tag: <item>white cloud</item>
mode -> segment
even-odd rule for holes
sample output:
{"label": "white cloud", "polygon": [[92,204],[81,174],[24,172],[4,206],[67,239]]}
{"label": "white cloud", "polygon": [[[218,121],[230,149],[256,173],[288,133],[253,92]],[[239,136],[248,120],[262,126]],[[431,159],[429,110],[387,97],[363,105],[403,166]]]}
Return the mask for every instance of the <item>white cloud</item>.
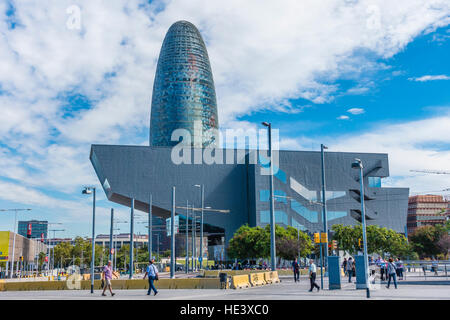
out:
{"label": "white cloud", "polygon": [[410,170],[424,169],[435,170],[450,170],[450,112],[445,115],[426,119],[395,124],[378,124],[375,129],[357,134],[328,139],[328,144],[331,151],[387,153],[389,157],[390,176],[386,182],[389,186],[410,187],[412,192],[439,190],[449,187],[447,175],[419,174],[410,172]]}
{"label": "white cloud", "polygon": [[450,80],[450,76],[444,75],[424,75],[424,76],[412,78],[408,78],[408,80],[412,81],[423,82],[429,81],[444,80]]}
{"label": "white cloud", "polygon": [[355,115],[363,114],[366,111],[362,108],[351,108],[347,110],[347,112],[352,114]]}
{"label": "white cloud", "polygon": [[[321,136],[303,136],[284,138],[280,141],[281,149],[290,150],[320,150],[320,143],[328,145],[330,152],[388,153],[390,177],[383,180],[383,186],[390,187],[405,187],[410,188],[410,193],[417,193],[443,190],[450,187],[447,175],[430,174],[411,172],[410,170],[425,169],[439,171],[450,171],[450,114],[448,111],[442,115],[416,121],[412,121],[394,124],[378,123],[374,124],[371,129],[356,133],[331,137]],[[440,195],[444,192],[434,192]]]}
{"label": "white cloud", "polygon": [[342,115],[336,118],[339,120],[348,120],[349,118],[350,117],[346,115]]}
{"label": "white cloud", "polygon": [[[199,28],[206,42],[216,85],[220,123],[223,128],[237,126],[236,117],[264,109],[297,114],[302,109],[289,104],[290,99],[303,98],[315,103],[331,102],[341,89],[334,81],[342,77],[359,81],[367,70],[386,69],[378,58],[389,58],[405,48],[416,36],[449,23],[450,6],[446,0],[358,1],[325,0],[320,2],[312,0],[286,0],[281,6],[278,2],[257,0],[220,2],[208,0],[172,1],[111,1],[107,3],[95,1],[51,0],[44,2],[16,1],[14,17],[6,17],[7,2],[0,2],[0,139],[1,143],[0,178],[0,197],[7,200],[3,189],[15,184],[33,199],[39,199],[41,194],[33,194],[37,189],[58,190],[69,195],[83,184],[92,184],[98,181],[88,159],[90,143],[117,144],[121,143],[142,145],[146,142],[150,115],[150,102],[156,64],[164,35],[172,23],[182,19],[191,21]],[[81,30],[69,30],[66,25],[68,15],[65,9],[75,4],[81,8]],[[89,103],[80,110],[73,111],[63,97],[83,96]],[[364,94],[371,85],[365,80],[347,93]],[[54,198],[44,193],[40,205],[45,206]],[[10,30],[10,19],[17,21],[16,28]]]}

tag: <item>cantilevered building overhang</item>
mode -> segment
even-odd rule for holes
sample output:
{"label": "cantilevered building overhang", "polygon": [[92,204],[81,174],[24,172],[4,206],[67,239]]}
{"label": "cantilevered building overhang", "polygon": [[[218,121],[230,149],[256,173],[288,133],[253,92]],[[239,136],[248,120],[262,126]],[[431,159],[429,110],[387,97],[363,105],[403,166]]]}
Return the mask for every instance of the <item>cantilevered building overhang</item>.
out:
{"label": "cantilevered building overhang", "polygon": [[[231,238],[234,232],[243,224],[265,226],[269,221],[269,176],[261,174],[261,169],[267,166],[263,156],[254,164],[248,150],[243,152],[244,156],[240,159],[235,151],[233,164],[176,164],[171,161],[171,147],[121,146],[92,145],[90,158],[100,181],[109,200],[129,207],[134,197],[136,210],[148,212],[150,193],[153,199],[153,214],[166,219],[170,216],[172,186],[176,186],[176,206],[185,206],[186,200],[200,208],[200,191],[194,184],[205,184],[205,207],[230,210],[230,213],[205,213],[205,222],[212,227],[223,229],[227,240]],[[365,169],[365,199],[367,223],[390,228],[403,233],[406,222],[409,188],[383,188],[380,180],[389,175],[387,154],[381,154],[327,152],[325,156],[326,194],[329,226],[338,223],[352,226],[361,222],[360,186],[358,172],[350,167],[355,157],[363,161]],[[275,197],[275,217],[278,224],[285,226],[290,225],[305,231],[314,232],[322,230],[321,180],[320,152],[300,151],[279,151],[279,163],[274,180],[274,194],[282,197]],[[176,213],[184,216],[185,210],[179,209]]]}

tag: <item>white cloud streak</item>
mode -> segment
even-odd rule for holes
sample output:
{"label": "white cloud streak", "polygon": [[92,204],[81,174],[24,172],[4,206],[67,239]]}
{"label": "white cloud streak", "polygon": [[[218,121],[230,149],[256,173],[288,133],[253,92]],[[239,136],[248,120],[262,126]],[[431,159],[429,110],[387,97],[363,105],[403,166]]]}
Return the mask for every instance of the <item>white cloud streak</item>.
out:
{"label": "white cloud streak", "polygon": [[[116,144],[121,143],[143,145],[147,140],[151,95],[156,64],[163,38],[170,25],[178,20],[189,20],[199,28],[206,42],[216,85],[220,123],[222,127],[236,127],[236,117],[264,109],[297,114],[302,110],[289,104],[290,99],[302,98],[315,103],[331,102],[341,89],[335,82],[341,76],[358,81],[365,71],[386,68],[376,59],[393,57],[418,35],[449,23],[450,4],[445,0],[407,0],[397,1],[285,0],[281,6],[279,2],[256,0],[241,1],[181,0],[148,2],[144,1],[89,1],[52,0],[44,2],[14,1],[14,14],[7,17],[8,2],[0,2],[0,183],[0,198],[12,200],[11,193],[3,192],[14,184],[28,194],[36,205],[49,206],[53,198],[35,189],[58,190],[69,194],[79,191],[80,184],[95,184],[97,180],[88,159],[90,143]],[[68,15],[66,9],[75,4],[81,8],[81,30],[67,28]],[[86,101],[82,108],[74,109],[70,99],[78,98]],[[363,93],[368,90],[365,82],[348,93]],[[16,21],[16,27],[11,29],[11,20]],[[360,52],[370,52],[372,58]],[[58,202],[63,207],[70,204]]]}
{"label": "white cloud streak", "polygon": [[408,80],[412,81],[421,82],[433,81],[440,80],[450,80],[450,76],[444,75],[423,75],[425,76],[408,78]]}
{"label": "white cloud streak", "polygon": [[355,115],[359,115],[364,113],[366,111],[362,108],[351,108],[347,110],[347,112],[352,114]]}

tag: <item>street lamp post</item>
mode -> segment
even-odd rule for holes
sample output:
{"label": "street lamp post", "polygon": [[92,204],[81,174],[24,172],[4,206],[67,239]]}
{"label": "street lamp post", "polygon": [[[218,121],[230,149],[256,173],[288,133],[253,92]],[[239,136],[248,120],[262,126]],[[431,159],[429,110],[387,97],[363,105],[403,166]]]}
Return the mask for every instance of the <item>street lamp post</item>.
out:
{"label": "street lamp post", "polygon": [[196,257],[196,216],[193,208],[192,210],[192,267],[193,271],[196,271],[196,265],[197,267],[196,260],[197,262]]}
{"label": "street lamp post", "polygon": [[323,225],[324,231],[323,231],[327,236],[327,242],[322,245],[324,246],[323,263],[326,271],[327,266],[328,246],[328,234],[327,219],[326,198],[326,193],[325,176],[324,155],[324,149],[328,149],[327,147],[322,144],[321,145],[321,160],[322,182],[322,201],[323,221]]}
{"label": "street lamp post", "polygon": [[153,233],[152,226],[153,228],[152,221],[152,194],[150,194],[149,209],[148,223],[149,227],[148,232],[148,246],[149,260],[153,259],[152,258],[152,231]]}
{"label": "street lamp post", "polygon": [[92,248],[91,263],[91,293],[94,293],[94,277],[95,257],[95,215],[96,195],[96,188],[94,187],[85,187],[85,189],[81,192],[84,194],[89,194],[93,193],[93,212],[92,233],[92,237],[91,244]]}
{"label": "street lamp post", "polygon": [[204,214],[204,186],[203,184],[201,185],[194,185],[197,187],[201,188],[201,208],[200,227],[200,246],[199,259],[200,269],[204,268],[203,267],[203,234]]}
{"label": "street lamp post", "polygon": [[366,291],[367,298],[370,298],[370,291],[368,279],[368,257],[367,248],[366,225],[365,213],[364,198],[364,193],[363,170],[363,165],[361,160],[355,157],[355,162],[352,163],[352,168],[360,170],[360,193],[361,205],[362,227],[363,236],[364,264],[364,271]]}
{"label": "street lamp post", "polygon": [[134,212],[135,200],[133,197],[131,200],[131,211],[130,216],[131,214],[130,227],[130,249],[129,254],[130,258],[129,267],[130,268],[129,275],[129,279],[132,279],[133,275],[133,269],[134,243]]}
{"label": "street lamp post", "polygon": [[[53,231],[53,236],[54,234],[53,240],[52,257],[52,275],[54,271],[54,248],[56,244],[56,232],[61,231],[65,231],[65,229],[52,229],[47,231]],[[50,262],[50,256],[49,258],[49,264]]]}
{"label": "street lamp post", "polygon": [[111,208],[111,219],[110,234],[109,251],[109,260],[112,261],[113,255],[113,239],[114,221],[114,210],[115,209]]}
{"label": "street lamp post", "polygon": [[176,190],[174,185],[172,188],[172,203],[171,220],[171,224],[170,228],[171,232],[171,252],[170,273],[170,278],[174,279],[175,275],[175,271],[174,269],[176,264],[175,261],[175,210],[175,194]]}
{"label": "street lamp post", "polygon": [[186,220],[185,224],[186,240],[186,249],[185,247],[186,253],[186,258],[185,269],[185,273],[188,273],[189,271],[189,253],[188,255],[189,243],[188,239],[189,231],[189,202],[187,199],[186,206]]}
{"label": "street lamp post", "polygon": [[270,177],[269,175],[270,183],[270,240],[271,264],[272,271],[276,271],[276,254],[275,231],[275,226],[274,205],[273,182],[273,159],[272,154],[271,127],[271,123],[265,122],[261,123],[268,128],[268,142],[269,148],[270,170]]}

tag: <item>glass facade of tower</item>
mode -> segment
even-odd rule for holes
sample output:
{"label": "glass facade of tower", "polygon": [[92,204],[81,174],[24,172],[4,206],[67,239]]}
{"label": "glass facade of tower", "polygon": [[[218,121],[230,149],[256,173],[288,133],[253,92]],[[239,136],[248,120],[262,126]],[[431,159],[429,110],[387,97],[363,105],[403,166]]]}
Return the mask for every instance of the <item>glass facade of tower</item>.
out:
{"label": "glass facade of tower", "polygon": [[153,89],[150,128],[150,146],[173,146],[179,142],[171,142],[172,132],[177,129],[187,129],[191,135],[191,145],[198,147],[213,146],[217,144],[216,137],[210,129],[218,129],[218,122],[216,97],[212,73],[206,47],[200,33],[194,25],[186,21],[178,21],[170,27],[163,42],[157,66]]}

